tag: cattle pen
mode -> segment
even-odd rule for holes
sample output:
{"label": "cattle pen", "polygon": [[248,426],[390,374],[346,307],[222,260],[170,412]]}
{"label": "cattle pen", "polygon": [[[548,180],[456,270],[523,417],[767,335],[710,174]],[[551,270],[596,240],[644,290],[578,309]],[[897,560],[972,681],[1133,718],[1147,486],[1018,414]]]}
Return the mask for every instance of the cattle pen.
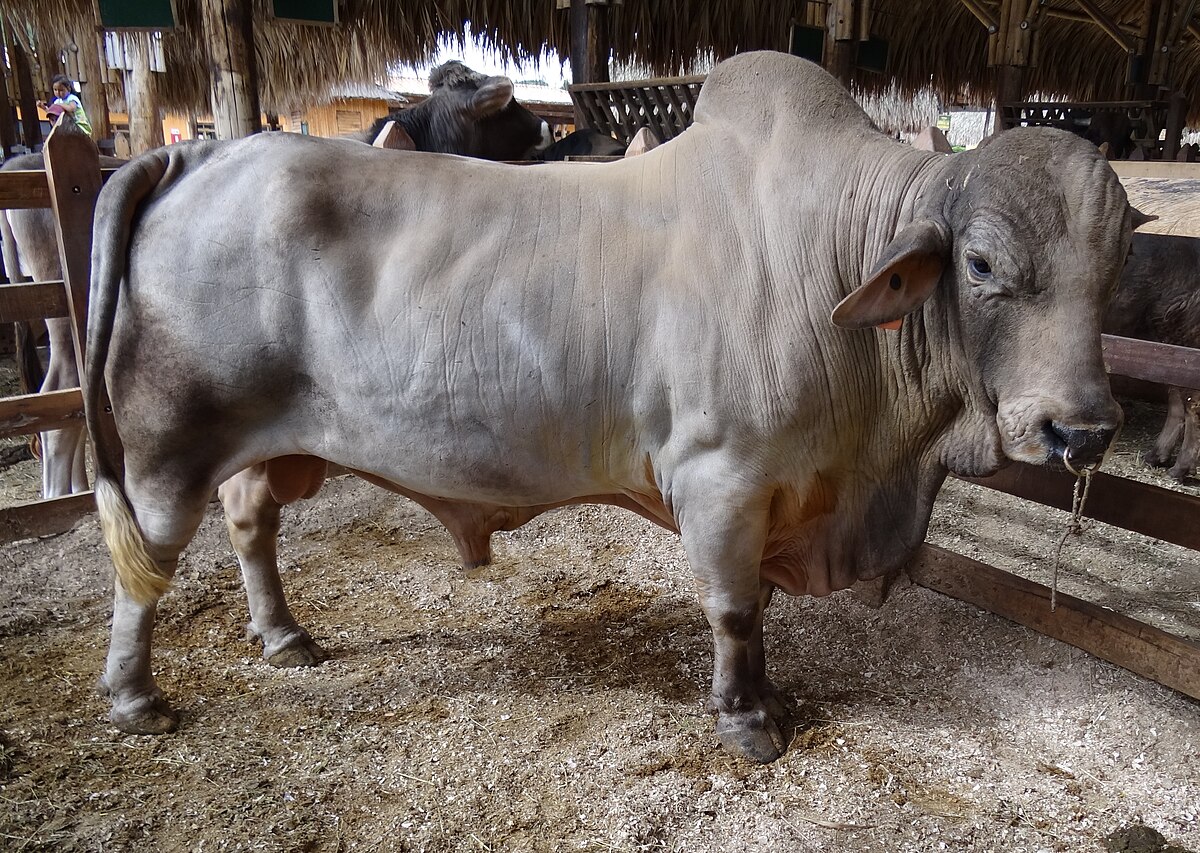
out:
{"label": "cattle pen", "polygon": [[[968,790],[989,778],[986,766],[959,786],[921,785],[876,743],[863,751],[862,775],[900,809],[916,810],[932,835],[899,836],[892,847],[870,835],[876,828],[836,807],[836,785],[827,799],[771,799],[767,781],[784,777],[734,766],[710,751],[704,714],[680,720],[675,706],[705,670],[703,628],[656,600],[645,582],[623,585],[597,571],[570,579],[557,564],[615,552],[625,561],[640,547],[650,555],[672,603],[689,594],[671,546],[642,533],[636,544],[602,541],[622,531],[606,511],[569,510],[597,531],[580,546],[567,545],[556,521],[538,522],[523,542],[538,543],[532,571],[546,587],[506,599],[496,589],[523,570],[507,546],[493,569],[446,581],[437,574],[423,593],[412,590],[451,558],[430,521],[411,508],[378,510],[357,482],[343,478],[329,485],[338,502],[323,512],[300,509],[288,536],[299,548],[291,572],[314,584],[302,606],[336,638],[344,659],[353,643],[441,685],[435,692],[387,687],[390,671],[382,665],[359,674],[339,697],[318,686],[322,677],[339,681],[349,665],[343,658],[302,677],[263,675],[261,660],[227,665],[228,697],[206,696],[185,712],[240,748],[237,766],[206,766],[202,748],[147,740],[95,735],[78,749],[82,763],[131,761],[143,771],[158,764],[204,789],[222,787],[222,773],[320,776],[348,741],[344,730],[373,725],[377,738],[356,742],[370,764],[356,779],[372,809],[390,790],[414,806],[365,839],[364,848],[401,848],[397,838],[424,830],[478,849],[556,849],[542,834],[549,823],[574,821],[573,848],[591,850],[664,848],[651,819],[637,816],[630,801],[661,796],[664,809],[681,797],[696,802],[682,809],[698,828],[676,830],[677,849],[785,849],[787,841],[816,850],[799,830],[782,842],[752,844],[768,818],[822,833],[829,849],[936,849],[970,813]],[[1049,609],[1050,588],[948,550],[926,544],[907,570],[914,582],[987,609],[1200,699],[1200,644],[1078,597],[1059,593],[1057,611]],[[71,316],[81,353],[86,312],[92,207],[104,177],[85,139],[55,134],[47,144],[47,172],[0,174],[0,206],[52,206],[58,218],[64,281],[8,285],[0,291],[0,321]],[[503,636],[491,618],[463,613],[437,624],[419,620],[395,632],[362,628],[381,613],[369,605],[352,612],[344,591],[321,587],[328,576],[305,561],[323,539],[325,525],[341,525],[360,540],[317,559],[375,565],[386,558],[412,563],[396,586],[424,610],[449,615],[457,608],[527,605],[530,635],[514,641]],[[480,771],[462,753],[491,751],[498,767],[553,752],[547,783],[567,792],[590,773],[607,779],[605,759],[624,738],[646,738],[654,742],[620,771],[633,780],[628,802],[610,802],[608,807],[631,817],[620,831],[602,832],[585,802],[570,815],[548,798],[526,798],[499,770]],[[1200,497],[1101,473],[1093,481],[1086,516],[1195,551],[1200,550]],[[868,736],[857,728],[865,719],[879,725],[896,711],[894,687],[871,697],[874,682],[858,680],[854,700],[840,703],[833,692],[806,696],[794,737],[817,774]],[[198,565],[180,578],[187,616],[164,616],[185,641],[163,661],[182,680],[215,663],[209,655],[188,656],[207,643],[236,658],[227,630],[214,641],[219,615],[236,595],[236,573],[226,565],[214,576]],[[266,832],[244,848],[340,850],[352,820],[347,809],[338,824],[317,794],[285,786],[270,791],[278,803],[250,802],[251,814],[283,840],[272,846]],[[868,668],[904,660],[880,649],[893,641],[912,651],[911,672],[936,671],[958,637],[935,643],[926,627],[975,636],[978,622],[950,601],[936,604],[931,620],[885,638],[854,632]],[[433,826],[436,796],[472,799],[448,783],[460,760],[515,803],[492,835]],[[1124,339],[1105,339],[1105,360],[1110,372],[1158,383],[1200,387],[1200,352]],[[0,515],[0,541],[48,548],[95,508],[90,494],[6,509]],[[79,389],[0,402],[3,435],[26,434],[81,418]],[[980,484],[1042,505],[1070,510],[1072,478],[1015,464]],[[1038,849],[1023,833],[1055,850],[1077,849],[1070,834],[1029,806],[1001,798],[990,824],[1012,832],[1014,849]],[[509,732],[527,711],[510,697],[476,706],[469,698],[489,679],[504,685],[515,679],[505,655],[534,655],[514,686],[550,707],[525,724],[535,731],[533,747],[515,747]],[[586,719],[555,713],[554,703],[593,676],[612,692],[640,694],[648,709],[634,719],[610,716],[599,697]],[[212,719],[245,697],[274,690],[272,702],[296,704],[299,722],[260,708],[263,717],[286,730],[285,747],[258,742],[242,715],[225,725]],[[1087,772],[1064,761],[1037,758],[1042,797],[1084,797],[1092,784]],[[715,842],[706,828],[738,796],[757,802],[761,815],[739,812],[741,844]],[[421,758],[388,752],[396,725],[423,730],[444,746]],[[805,637],[782,638],[782,644],[818,642],[848,602],[838,599],[806,612]],[[1021,653],[1060,664],[1062,652],[1007,628],[1003,640]],[[173,849],[185,849],[188,827],[224,817],[177,803],[185,828],[173,835]],[[50,741],[59,729],[105,730],[65,710],[37,736]],[[323,742],[332,756],[302,770],[306,755],[288,739]],[[85,681],[75,664],[52,656],[45,663],[56,679]],[[296,836],[300,806],[324,815],[319,830]],[[66,849],[71,823],[47,828],[41,845]],[[106,560],[94,531],[73,542],[99,565]],[[117,827],[116,847],[152,839],[128,822]],[[637,670],[662,664],[675,673],[662,688]],[[825,677],[852,669],[854,654],[833,653]],[[943,749],[960,756],[986,747],[961,737]],[[1050,676],[1033,687],[1077,697],[1078,685],[1058,686]],[[1007,659],[991,650],[970,666],[1002,666]],[[946,712],[925,709],[936,718],[935,731],[954,730]],[[1007,717],[984,722],[1013,738]],[[202,531],[206,544],[220,539],[219,523]],[[673,774],[687,781],[684,789],[660,785]],[[911,591],[900,590],[895,608],[913,604]],[[430,675],[446,659],[456,676]],[[587,739],[583,728],[611,729]],[[456,670],[476,665],[475,678]],[[1196,837],[1196,823],[1178,829]]]}

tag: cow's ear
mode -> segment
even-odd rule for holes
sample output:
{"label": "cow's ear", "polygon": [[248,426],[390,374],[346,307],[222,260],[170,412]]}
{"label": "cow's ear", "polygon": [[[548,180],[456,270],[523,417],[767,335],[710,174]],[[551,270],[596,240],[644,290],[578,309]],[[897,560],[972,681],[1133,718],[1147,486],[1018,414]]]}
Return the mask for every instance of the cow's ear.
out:
{"label": "cow's ear", "polygon": [[832,313],[832,322],[839,327],[857,329],[879,326],[896,329],[902,317],[920,307],[933,292],[941,276],[951,245],[949,230],[944,223],[931,219],[920,219],[904,227],[886,247],[875,269],[866,282],[841,301]]}
{"label": "cow's ear", "polygon": [[1130,208],[1132,220],[1132,228],[1135,230],[1144,225],[1159,219],[1157,215],[1143,213],[1131,204]]}
{"label": "cow's ear", "polygon": [[494,114],[504,109],[513,98],[514,88],[512,81],[508,78],[503,76],[494,76],[486,79],[472,96],[470,103],[470,110],[474,117],[481,118]]}

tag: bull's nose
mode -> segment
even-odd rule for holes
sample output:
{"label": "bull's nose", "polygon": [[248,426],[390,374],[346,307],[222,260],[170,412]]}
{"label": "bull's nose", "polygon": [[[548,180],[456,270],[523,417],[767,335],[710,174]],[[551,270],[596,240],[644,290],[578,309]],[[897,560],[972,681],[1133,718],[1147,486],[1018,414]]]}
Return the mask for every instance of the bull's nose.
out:
{"label": "bull's nose", "polygon": [[1050,430],[1063,446],[1055,449],[1066,451],[1066,457],[1072,467],[1077,468],[1095,465],[1102,461],[1105,452],[1111,443],[1117,432],[1117,428],[1105,427],[1075,428],[1055,421],[1050,423]]}

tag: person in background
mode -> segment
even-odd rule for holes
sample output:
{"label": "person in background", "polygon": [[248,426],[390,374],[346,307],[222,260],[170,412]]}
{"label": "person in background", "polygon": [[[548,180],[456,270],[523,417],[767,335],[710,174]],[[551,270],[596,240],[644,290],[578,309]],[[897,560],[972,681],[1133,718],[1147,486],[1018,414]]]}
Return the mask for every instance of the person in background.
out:
{"label": "person in background", "polygon": [[64,75],[57,75],[52,78],[52,90],[55,96],[53,101],[48,105],[44,102],[39,100],[36,105],[41,109],[49,111],[50,107],[57,106],[61,107],[62,113],[69,115],[81,131],[90,135],[92,129],[81,99],[74,93],[72,81]]}

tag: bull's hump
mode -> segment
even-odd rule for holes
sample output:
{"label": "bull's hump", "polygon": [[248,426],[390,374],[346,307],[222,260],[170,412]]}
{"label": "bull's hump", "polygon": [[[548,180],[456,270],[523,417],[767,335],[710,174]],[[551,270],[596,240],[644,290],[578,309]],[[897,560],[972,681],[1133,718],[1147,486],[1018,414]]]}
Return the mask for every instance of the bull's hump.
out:
{"label": "bull's hump", "polygon": [[826,128],[875,130],[873,123],[840,83],[820,66],[801,58],[773,51],[756,51],[737,55],[717,65],[706,78],[696,104],[695,115],[697,124],[717,123],[731,125],[753,134],[768,135],[775,123],[784,122],[796,128],[797,143]]}

